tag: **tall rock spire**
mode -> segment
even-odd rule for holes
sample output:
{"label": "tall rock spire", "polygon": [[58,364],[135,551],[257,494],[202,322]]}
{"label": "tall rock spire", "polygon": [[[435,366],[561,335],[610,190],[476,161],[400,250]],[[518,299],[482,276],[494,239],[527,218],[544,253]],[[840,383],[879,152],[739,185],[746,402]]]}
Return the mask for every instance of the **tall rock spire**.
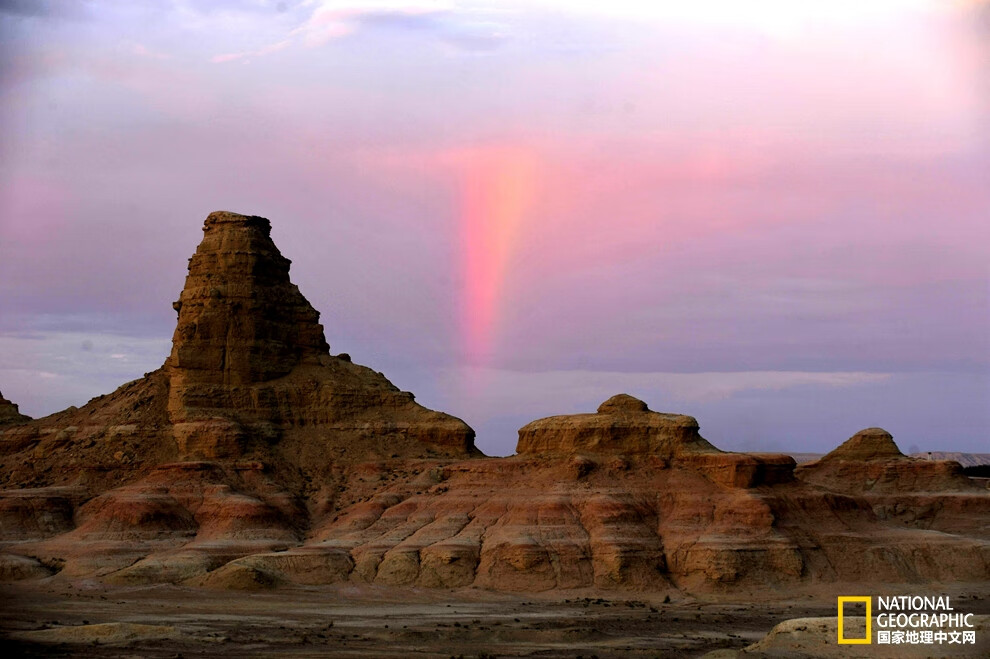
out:
{"label": "tall rock spire", "polygon": [[178,313],[178,322],[173,338],[173,348],[168,363],[173,375],[187,384],[213,384],[242,385],[267,381],[288,374],[301,360],[329,353],[318,314],[289,279],[290,261],[281,254],[270,237],[270,222],[264,218],[221,211],[209,214],[204,227],[204,238],[189,262],[189,273],[179,300],[173,304]]}
{"label": "tall rock spire", "polygon": [[318,313],[289,279],[289,263],[270,238],[271,223],[265,218],[220,211],[207,216],[203,239],[190,261],[184,288],[174,306],[178,313],[172,351],[164,367],[169,381],[168,414],[181,456],[211,458],[244,455],[251,444],[269,444],[305,427],[337,441],[364,435],[376,443],[384,439],[413,439],[459,451],[473,452],[473,431],[460,420],[420,407],[409,393],[399,391],[379,373],[330,355]]}

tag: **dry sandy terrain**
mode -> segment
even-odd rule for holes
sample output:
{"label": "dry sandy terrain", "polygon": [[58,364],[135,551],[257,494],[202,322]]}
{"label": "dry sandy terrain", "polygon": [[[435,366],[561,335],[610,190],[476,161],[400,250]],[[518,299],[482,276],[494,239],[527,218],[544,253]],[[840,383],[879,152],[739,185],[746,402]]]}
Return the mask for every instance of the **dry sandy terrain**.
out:
{"label": "dry sandy terrain", "polygon": [[[170,586],[111,588],[92,582],[51,582],[6,585],[0,590],[5,656],[170,657],[218,656],[231,657],[556,657],[692,657],[723,648],[740,649],[762,639],[779,621],[795,618],[835,615],[833,594],[803,595],[791,600],[759,605],[697,601],[676,596],[671,603],[642,594],[614,595],[610,598],[575,592],[546,596],[523,596],[469,589],[454,591],[385,589],[366,586],[292,587],[258,593],[226,592]],[[990,603],[983,589],[954,592],[953,600],[969,612],[990,613]]]}

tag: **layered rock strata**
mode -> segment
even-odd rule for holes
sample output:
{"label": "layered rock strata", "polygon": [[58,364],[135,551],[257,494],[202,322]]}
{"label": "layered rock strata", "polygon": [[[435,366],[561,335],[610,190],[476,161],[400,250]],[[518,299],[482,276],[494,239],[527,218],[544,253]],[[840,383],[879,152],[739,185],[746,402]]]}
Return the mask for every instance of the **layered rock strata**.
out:
{"label": "layered rock strata", "polygon": [[331,357],[317,313],[289,278],[290,261],[281,254],[271,239],[268,219],[215,211],[206,220],[203,239],[189,263],[189,272],[183,291],[174,306],[179,315],[171,353],[164,367],[170,383],[167,409],[180,457],[238,457],[248,452],[252,441],[275,442],[297,429],[314,427],[352,443],[372,442],[388,436],[401,443],[436,446],[461,455],[473,454],[473,431],[459,419],[427,410],[414,402],[412,394],[399,391],[380,374],[350,362],[349,358]]}
{"label": "layered rock strata", "polygon": [[891,434],[882,428],[869,428],[860,431],[834,450],[816,461],[803,464],[796,469],[803,480],[841,491],[856,493],[894,493],[918,491],[970,491],[978,488],[963,474],[961,465],[955,461],[918,459],[905,456],[896,445]]}
{"label": "layered rock strata", "polygon": [[274,248],[267,219],[219,212],[209,217],[180,299],[172,353],[163,367],[79,408],[0,429],[0,579],[97,578],[117,584],[174,583],[223,588],[268,588],[283,583],[319,584],[343,581],[440,588],[477,587],[525,591],[573,588],[726,591],[840,581],[863,583],[984,582],[990,580],[989,494],[971,489],[950,466],[926,467],[901,456],[890,437],[871,429],[816,463],[796,469],[791,457],[722,452],[703,438],[694,417],[657,413],[627,394],[610,398],[593,414],[553,417],[528,424],[519,433],[518,456],[486,459],[473,447],[473,431],[459,419],[421,407],[379,373],[330,354],[317,314],[288,278],[289,262]]}
{"label": "layered rock strata", "polygon": [[646,403],[627,394],[618,394],[602,403],[595,414],[579,414],[549,417],[531,422],[519,430],[517,453],[521,455],[590,455],[603,454],[622,455],[634,460],[650,459],[654,465],[673,463],[702,473],[715,482],[732,487],[754,487],[758,485],[791,481],[795,463],[792,457],[784,455],[761,455],[730,453],[719,450],[701,436],[697,420],[691,416],[650,411]]}
{"label": "layered rock strata", "polygon": [[990,515],[990,498],[986,489],[965,475],[960,464],[954,461],[911,458],[902,454],[890,433],[880,428],[868,428],[857,433],[833,451],[816,461],[800,465],[795,470],[797,477],[804,482],[866,502],[880,521],[910,528],[980,539],[985,545],[990,539],[990,526],[986,523]]}

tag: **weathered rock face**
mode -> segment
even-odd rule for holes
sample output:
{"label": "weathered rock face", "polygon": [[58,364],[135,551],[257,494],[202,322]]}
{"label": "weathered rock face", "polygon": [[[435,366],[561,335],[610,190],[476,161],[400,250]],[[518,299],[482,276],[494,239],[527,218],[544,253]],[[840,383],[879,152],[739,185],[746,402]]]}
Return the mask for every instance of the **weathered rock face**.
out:
{"label": "weathered rock face", "polygon": [[[990,494],[964,475],[958,462],[943,460],[926,460],[907,457],[901,453],[889,433],[879,428],[871,428],[859,432],[839,447],[817,461],[803,464],[796,468],[795,475],[803,482],[864,501],[882,523],[919,531],[943,533],[947,538],[968,537],[978,539],[985,547],[990,539],[990,529],[985,522],[990,512]],[[958,557],[948,552],[935,553],[934,545],[928,560],[955,562]],[[980,579],[990,579],[989,575]]]}
{"label": "weathered rock face", "polygon": [[3,397],[2,393],[0,393],[0,426],[10,424],[21,423],[32,420],[28,416],[21,414],[17,405],[8,400]]}
{"label": "weathered rock face", "polygon": [[[302,497],[319,492],[323,505],[334,498],[349,463],[388,458],[461,458],[480,455],[473,445],[474,433],[462,420],[418,406],[411,393],[399,391],[381,374],[330,353],[317,314],[289,278],[289,263],[271,241],[269,220],[262,218],[218,211],[207,218],[202,242],[190,261],[188,278],[176,306],[179,316],[171,354],[162,368],[84,405],[33,421],[16,413],[16,407],[4,399],[0,447],[0,485],[20,490],[0,500],[0,518],[11,537],[59,535],[72,520],[77,501],[68,507],[68,517],[58,513],[37,521],[46,505],[60,511],[66,508],[64,497],[50,494],[52,486],[76,486],[91,496],[142,480],[169,462],[202,459],[219,460],[232,474],[265,471],[271,489],[296,501],[296,509],[305,510]],[[292,524],[304,527],[308,522],[297,514]]]}
{"label": "weathered rock face", "polygon": [[654,465],[672,462],[702,473],[715,482],[731,487],[754,487],[758,485],[791,481],[795,461],[787,455],[748,455],[724,452],[716,448],[700,435],[696,418],[684,415],[654,412],[642,401],[626,394],[618,394],[602,403],[595,414],[580,414],[549,417],[532,422],[519,430],[517,453],[526,456],[582,454],[623,456],[635,460],[650,459]]}
{"label": "weathered rock face", "polygon": [[0,430],[0,455],[9,454],[0,482],[34,485],[81,483],[98,489],[140,476],[160,464],[184,459],[255,460],[267,465],[280,465],[281,477],[292,480],[295,489],[331,473],[338,463],[388,457],[466,457],[480,454],[473,445],[474,432],[460,419],[416,405],[412,394],[398,390],[383,375],[344,358],[331,356],[316,312],[289,279],[289,261],[279,253],[270,236],[270,223],[264,218],[217,211],[207,218],[202,242],[189,262],[189,274],[175,308],[179,311],[172,352],[162,368],[78,409],[72,408],[46,418]]}
{"label": "weathered rock face", "polygon": [[330,354],[318,315],[289,278],[290,261],[283,257],[270,238],[270,222],[264,218],[224,212],[210,213],[205,223],[203,240],[190,260],[188,277],[178,301],[173,304],[179,314],[173,341],[173,350],[166,364],[171,383],[169,411],[174,421],[238,407],[237,387],[266,382],[289,374],[304,359],[316,364],[320,356]]}
{"label": "weathered rock face", "polygon": [[895,443],[891,434],[883,428],[866,428],[854,434],[851,438],[822,458],[822,460],[885,460],[905,458]]}
{"label": "weathered rock face", "polygon": [[185,286],[176,304],[178,321],[173,340],[173,350],[164,367],[170,381],[168,412],[180,456],[195,458],[239,457],[251,452],[252,443],[273,443],[301,428],[323,429],[326,440],[363,439],[367,444],[391,436],[399,445],[410,440],[419,445],[433,445],[465,455],[473,452],[473,432],[462,421],[415,405],[411,394],[399,391],[380,374],[330,355],[318,314],[289,279],[289,262],[271,241],[268,219],[215,211],[206,220],[203,240],[191,259]]}
{"label": "weathered rock face", "polygon": [[839,581],[866,583],[990,580],[990,494],[966,489],[948,463],[929,468],[903,457],[883,431],[862,432],[820,462],[795,470],[791,457],[722,452],[703,438],[694,417],[651,412],[645,403],[626,395],[613,396],[593,414],[553,417],[533,422],[520,431],[518,456],[486,460],[473,447],[473,432],[459,419],[421,407],[379,373],[329,354],[316,313],[288,279],[289,262],[278,253],[264,219],[219,212],[208,217],[203,242],[190,264],[171,355],[163,367],[81,407],[0,430],[0,579],[96,577],[117,584],[169,582],[220,588],[266,588],[287,582],[318,584],[339,581],[445,588],[469,586],[527,591],[563,588],[722,590]]}
{"label": "weathered rock face", "polygon": [[650,411],[644,402],[626,394],[617,394],[600,405],[596,414],[580,414],[549,417],[531,422],[519,430],[519,438],[516,451],[519,455],[564,454],[580,452],[637,455],[651,455],[668,460],[685,453],[718,453],[717,449],[700,436],[698,421],[690,416]]}
{"label": "weathered rock face", "polygon": [[804,464],[797,468],[796,472],[802,480],[839,491],[861,493],[895,493],[937,491],[970,491],[977,488],[963,473],[960,465],[953,461],[935,461],[910,458],[901,453],[890,433],[880,428],[868,428],[858,432],[836,449],[816,461]]}

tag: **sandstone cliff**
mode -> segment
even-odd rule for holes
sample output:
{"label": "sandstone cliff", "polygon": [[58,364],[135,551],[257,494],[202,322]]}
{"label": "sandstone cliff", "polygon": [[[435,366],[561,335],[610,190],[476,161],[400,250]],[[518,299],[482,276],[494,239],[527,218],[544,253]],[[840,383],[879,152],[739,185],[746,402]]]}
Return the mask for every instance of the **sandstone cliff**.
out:
{"label": "sandstone cliff", "polygon": [[448,588],[469,586],[513,590],[566,588],[724,590],[742,588],[793,588],[802,584],[835,581],[866,583],[990,580],[990,538],[984,521],[990,513],[990,496],[960,479],[951,466],[918,467],[880,430],[861,433],[821,461],[797,468],[789,456],[729,453],[702,438],[697,420],[689,416],[651,412],[644,402],[623,394],[605,401],[594,414],[559,416],[532,422],[519,431],[518,456],[486,459],[473,447],[473,431],[459,419],[421,407],[379,373],[330,353],[317,314],[289,279],[289,263],[272,243],[267,219],[215,212],[208,219],[181,295],[172,352],[163,367],[81,407],[0,430],[0,578],[98,578],[117,583],[180,583],[223,588],[264,588],[287,582],[310,584],[349,581]]}
{"label": "sandstone cliff", "polygon": [[330,354],[319,316],[289,279],[289,260],[282,256],[270,238],[270,222],[263,218],[216,211],[206,219],[202,241],[189,263],[189,275],[175,307],[179,314],[171,352],[163,367],[83,406],[6,430],[0,438],[0,452],[11,454],[0,473],[0,483],[34,485],[79,483],[100,488],[143,474],[165,462],[200,459],[253,460],[269,465],[293,465],[278,472],[297,490],[318,472],[325,476],[336,464],[385,457],[463,457],[481,455],[473,446],[474,433],[462,420],[418,406],[411,393],[399,391],[380,373]]}
{"label": "sandstone cliff", "polygon": [[179,299],[174,305],[179,315],[171,354],[164,367],[169,379],[168,414],[180,457],[238,457],[251,452],[253,443],[269,444],[285,439],[297,450],[292,435],[304,435],[307,439],[348,449],[348,455],[387,450],[404,454],[422,452],[427,445],[454,456],[474,454],[473,431],[460,420],[416,405],[411,394],[399,391],[380,374],[350,362],[349,358],[331,357],[318,314],[289,279],[290,261],[281,255],[271,239],[268,219],[218,211],[207,218],[202,241],[189,263],[189,274]]}
{"label": "sandstone cliff", "polygon": [[549,417],[532,422],[519,430],[517,453],[521,455],[620,455],[638,462],[647,457],[653,465],[665,466],[672,462],[677,466],[689,468],[704,474],[713,481],[732,487],[754,487],[758,485],[786,482],[792,479],[795,462],[791,457],[784,455],[761,455],[730,453],[719,450],[701,436],[697,419],[686,415],[652,412],[644,402],[626,394],[619,394],[602,403],[595,414],[581,414]]}
{"label": "sandstone cliff", "polygon": [[869,428],[858,432],[837,448],[818,460],[798,466],[794,473],[804,482],[858,499],[868,504],[879,520],[909,528],[941,532],[955,536],[966,536],[985,541],[990,540],[990,529],[986,522],[990,508],[990,498],[986,489],[964,475],[961,465],[955,461],[918,459],[903,455],[888,432],[880,428]]}
{"label": "sandstone cliff", "polygon": [[633,455],[651,455],[668,460],[682,454],[699,453],[719,453],[717,449],[700,436],[698,421],[691,416],[652,412],[644,402],[626,394],[619,394],[602,403],[595,414],[581,414],[549,417],[531,422],[519,430],[517,454],[588,453],[611,453]]}
{"label": "sandstone cliff", "polygon": [[963,473],[960,465],[955,461],[927,460],[907,457],[899,450],[891,434],[881,428],[869,428],[860,431],[834,450],[818,460],[800,465],[796,470],[803,480],[841,491],[860,493],[901,493],[923,491],[968,491],[978,489]]}

